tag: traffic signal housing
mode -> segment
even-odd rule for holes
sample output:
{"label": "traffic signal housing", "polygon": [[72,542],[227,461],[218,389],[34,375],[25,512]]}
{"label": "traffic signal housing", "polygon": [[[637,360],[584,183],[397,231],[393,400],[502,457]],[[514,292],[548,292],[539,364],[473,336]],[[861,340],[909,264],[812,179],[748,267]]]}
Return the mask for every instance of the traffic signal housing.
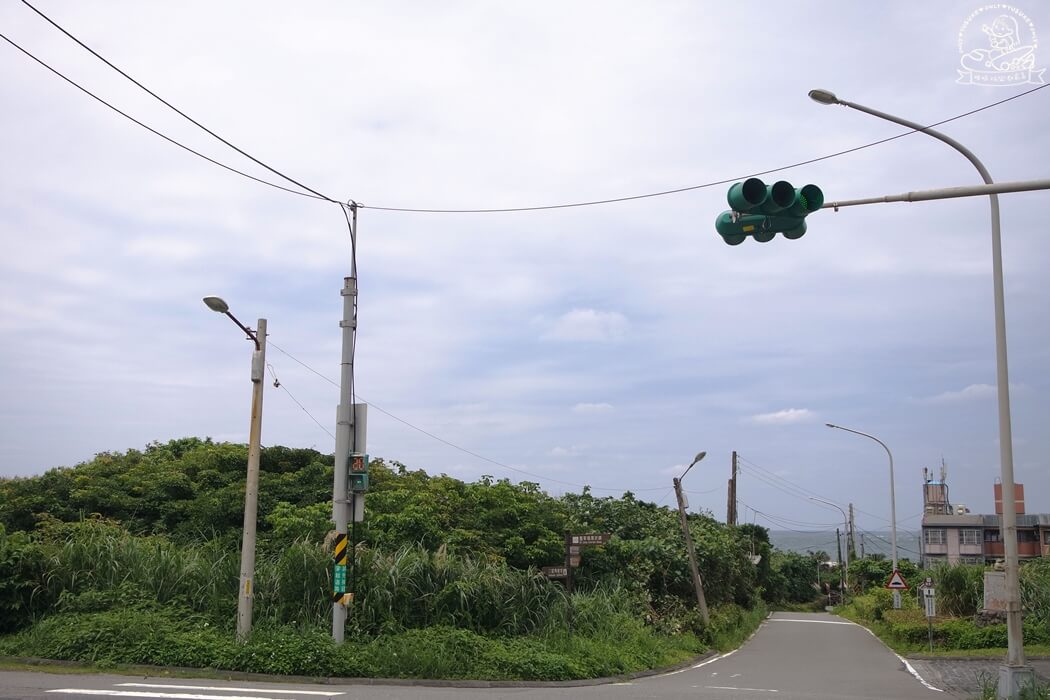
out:
{"label": "traffic signal housing", "polygon": [[815,185],[809,184],[797,189],[788,181],[778,181],[769,186],[757,178],[749,178],[730,187],[726,198],[732,210],[722,212],[715,221],[715,229],[729,245],[739,245],[750,235],[758,242],[769,242],[778,233],[789,239],[799,239],[806,231],[805,217],[823,207],[824,197],[822,190]]}
{"label": "traffic signal housing", "polygon": [[350,492],[357,493],[362,493],[368,490],[369,486],[368,461],[369,463],[368,455],[361,453],[351,453],[349,461],[349,474],[348,487]]}

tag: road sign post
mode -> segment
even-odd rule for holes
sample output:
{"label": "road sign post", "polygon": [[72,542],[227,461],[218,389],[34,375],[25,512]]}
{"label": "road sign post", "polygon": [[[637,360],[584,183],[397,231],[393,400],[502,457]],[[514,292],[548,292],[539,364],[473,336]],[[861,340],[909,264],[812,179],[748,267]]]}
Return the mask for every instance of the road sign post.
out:
{"label": "road sign post", "polygon": [[924,606],[924,610],[928,623],[928,629],[929,647],[931,654],[933,651],[933,641],[932,622],[936,614],[935,595],[935,590],[931,585],[928,587],[924,585],[921,589],[922,593]]}
{"label": "road sign post", "polygon": [[894,609],[901,609],[901,591],[910,589],[898,568],[894,570],[886,584],[885,587],[893,591],[893,605]]}

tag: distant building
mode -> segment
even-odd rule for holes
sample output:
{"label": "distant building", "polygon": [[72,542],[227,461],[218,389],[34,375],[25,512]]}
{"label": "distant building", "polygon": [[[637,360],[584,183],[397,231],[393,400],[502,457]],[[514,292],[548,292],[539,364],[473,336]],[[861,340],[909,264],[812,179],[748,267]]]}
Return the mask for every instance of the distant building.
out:
{"label": "distant building", "polygon": [[[930,472],[924,468],[922,537],[920,541],[923,567],[930,567],[940,563],[991,564],[1005,557],[1004,543],[1001,538],[1000,523],[1002,512],[1002,488],[998,480],[994,485],[995,515],[972,514],[966,506],[961,504],[951,505],[943,465],[939,480],[933,479]],[[1014,496],[1017,518],[1018,555],[1021,561],[1042,557],[1050,557],[1050,514],[1025,514],[1024,485],[1016,483]]]}

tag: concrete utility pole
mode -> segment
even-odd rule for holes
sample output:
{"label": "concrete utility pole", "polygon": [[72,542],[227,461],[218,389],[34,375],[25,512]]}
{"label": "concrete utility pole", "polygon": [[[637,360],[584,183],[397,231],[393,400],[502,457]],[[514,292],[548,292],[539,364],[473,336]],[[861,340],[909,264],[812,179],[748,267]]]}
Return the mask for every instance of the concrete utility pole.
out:
{"label": "concrete utility pole", "polygon": [[[1010,409],[1004,285],[1002,256],[1000,211],[996,185],[986,167],[970,150],[951,137],[913,121],[892,115],[866,106],[840,99],[828,90],[811,90],[808,95],[814,100],[825,105],[838,104],[926,134],[950,146],[964,157],[975,167],[988,190],[991,220],[991,246],[999,435],[1003,511],[1000,528],[1004,545],[1005,563],[1008,652],[999,672],[998,698],[1017,698],[1034,680],[1034,670],[1026,664],[1023,643],[1022,610],[1020,595],[1014,473],[1012,445],[1012,427]],[[1047,180],[1032,182],[1030,189],[1046,189]]]}
{"label": "concrete utility pole", "polygon": [[[354,359],[357,318],[356,237],[356,206],[350,205],[354,220],[350,228],[351,238],[351,272],[349,277],[344,278],[344,286],[340,292],[343,299],[343,317],[339,324],[342,330],[342,349],[340,375],[340,401],[337,411],[337,421],[335,441],[333,490],[333,520],[337,534],[345,536],[348,530],[349,514],[348,485],[350,456],[354,434],[355,411],[353,403]],[[333,601],[332,612],[332,635],[335,642],[340,643],[344,641],[347,608],[343,600]],[[355,507],[355,519],[359,516]]]}
{"label": "concrete utility pole", "polygon": [[737,452],[733,450],[732,455],[731,477],[728,483],[727,512],[727,519],[726,521],[728,525],[736,525],[738,520],[737,507],[737,477],[738,471]]}
{"label": "concrete utility pole", "polygon": [[849,516],[849,520],[847,546],[847,562],[857,557],[857,552],[855,538],[855,527],[853,503],[848,503]]}
{"label": "concrete utility pole", "polygon": [[218,296],[203,297],[204,303],[212,310],[227,315],[254,343],[250,376],[253,384],[246,483],[238,598],[237,637],[238,641],[246,641],[251,634],[254,593],[253,584],[255,565],[259,468],[261,452],[261,433],[267,321],[261,318],[257,320],[257,328],[255,332],[243,325],[229,310],[228,304]]}
{"label": "concrete utility pole", "polygon": [[681,486],[681,481],[692,467],[706,456],[706,452],[699,452],[683,474],[681,478],[674,477],[673,481],[684,539],[686,543],[691,575],[699,608],[705,626],[710,623],[709,611],[706,602],[701,580],[696,561],[695,551],[691,535],[689,530],[684,497]]}

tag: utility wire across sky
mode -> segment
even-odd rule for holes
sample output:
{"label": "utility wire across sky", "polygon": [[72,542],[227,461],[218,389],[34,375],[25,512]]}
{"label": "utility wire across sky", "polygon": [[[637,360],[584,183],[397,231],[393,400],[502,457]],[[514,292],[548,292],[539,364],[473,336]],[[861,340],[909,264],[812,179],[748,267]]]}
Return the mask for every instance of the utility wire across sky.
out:
{"label": "utility wire across sky", "polygon": [[[175,112],[227,146],[269,171],[306,191],[301,192],[267,181],[231,167],[194,150],[129,115],[78,84],[30,52],[2,33],[0,37],[51,72],[126,118],[175,145],[222,168],[260,183],[291,193],[342,205],[343,203],[303,184],[278,170],[233,144],[182,111],[118,67],[35,7],[26,0],[21,0],[24,4],[62,33],[125,78]],[[381,206],[352,201],[355,207],[384,211],[420,213],[505,213],[550,210],[610,204],[671,195],[708,188],[783,171],[842,156],[889,142],[919,132],[914,129],[896,135],[844,150],[749,174],[717,179],[709,182],[654,192],[603,199],[556,204],[495,208],[424,208],[404,206]],[[1007,103],[1046,88],[1049,84],[1044,84],[1023,92],[928,125],[923,128],[933,128]]]}

